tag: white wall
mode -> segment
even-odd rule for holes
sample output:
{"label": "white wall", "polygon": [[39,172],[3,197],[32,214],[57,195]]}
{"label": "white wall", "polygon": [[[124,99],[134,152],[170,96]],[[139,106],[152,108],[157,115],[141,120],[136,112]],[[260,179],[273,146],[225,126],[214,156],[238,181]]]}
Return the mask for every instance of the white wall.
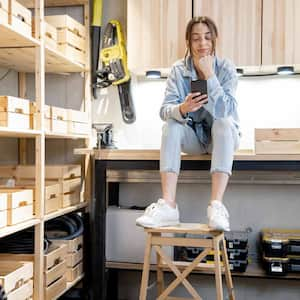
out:
{"label": "white wall", "polygon": [[[273,76],[240,77],[238,85],[237,94],[241,124],[242,137],[240,149],[254,149],[254,128],[275,127],[300,127],[300,118],[298,117],[300,110],[300,75],[288,76],[273,75]],[[137,117],[135,123],[128,125],[123,122],[121,115],[118,93],[116,87],[111,87],[99,91],[99,95],[97,100],[93,102],[93,122],[112,122],[114,127],[114,135],[117,147],[125,149],[142,148],[149,149],[160,148],[160,139],[162,122],[159,117],[159,109],[164,97],[165,79],[151,81],[144,78],[133,76],[132,83],[132,93]]]}

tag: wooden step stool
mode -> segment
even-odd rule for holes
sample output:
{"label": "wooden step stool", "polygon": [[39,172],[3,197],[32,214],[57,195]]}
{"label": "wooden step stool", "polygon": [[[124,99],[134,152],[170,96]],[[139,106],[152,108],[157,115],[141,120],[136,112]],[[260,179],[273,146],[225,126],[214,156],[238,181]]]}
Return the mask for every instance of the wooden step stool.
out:
{"label": "wooden step stool", "polygon": [[[228,260],[226,248],[226,244],[223,232],[211,230],[206,224],[182,223],[177,226],[172,227],[144,228],[147,235],[145,250],[144,262],[139,300],[146,300],[150,265],[151,248],[153,247],[157,254],[157,276],[158,296],[157,300],[171,299],[176,300],[191,299],[187,298],[167,297],[181,282],[183,284],[194,299],[202,299],[186,278],[194,269],[201,270],[215,274],[217,300],[223,300],[222,275],[223,270],[225,274],[226,283],[230,300],[235,300],[233,285]],[[205,249],[191,262],[175,262],[162,251],[162,246],[176,246],[201,247]],[[164,275],[162,271],[171,269],[177,277],[167,288],[164,288]],[[178,234],[180,235],[187,234],[204,235],[210,238],[191,238],[163,236],[166,233]],[[210,264],[200,263],[209,253],[212,249],[214,252],[214,263]],[[220,253],[222,257],[223,264],[221,264]],[[185,268],[182,273],[180,269]]]}

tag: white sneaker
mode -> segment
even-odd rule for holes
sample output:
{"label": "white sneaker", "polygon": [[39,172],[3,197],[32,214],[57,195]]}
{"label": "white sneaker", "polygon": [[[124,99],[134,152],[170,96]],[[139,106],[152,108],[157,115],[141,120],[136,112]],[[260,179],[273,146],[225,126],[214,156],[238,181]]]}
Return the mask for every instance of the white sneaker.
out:
{"label": "white sneaker", "polygon": [[226,231],[230,231],[229,220],[229,214],[226,208],[222,203],[223,202],[215,200],[210,203],[212,204],[208,206],[207,210],[207,214],[209,222],[208,224],[210,228],[217,230]]}
{"label": "white sneaker", "polygon": [[154,227],[170,226],[174,226],[179,224],[179,211],[177,206],[176,204],[176,208],[173,208],[167,204],[167,203],[164,199],[160,199],[155,203],[153,203],[147,207],[143,215],[140,217],[136,219],[136,224],[140,226],[147,227]]}

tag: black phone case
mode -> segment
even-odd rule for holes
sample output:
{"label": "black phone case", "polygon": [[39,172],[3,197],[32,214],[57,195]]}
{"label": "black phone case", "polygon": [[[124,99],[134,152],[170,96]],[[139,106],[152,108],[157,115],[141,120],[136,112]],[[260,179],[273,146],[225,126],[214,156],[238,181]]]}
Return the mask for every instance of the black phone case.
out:
{"label": "black phone case", "polygon": [[191,81],[191,91],[192,93],[199,92],[202,94],[207,94],[207,82],[208,81],[204,80],[198,79],[200,80]]}

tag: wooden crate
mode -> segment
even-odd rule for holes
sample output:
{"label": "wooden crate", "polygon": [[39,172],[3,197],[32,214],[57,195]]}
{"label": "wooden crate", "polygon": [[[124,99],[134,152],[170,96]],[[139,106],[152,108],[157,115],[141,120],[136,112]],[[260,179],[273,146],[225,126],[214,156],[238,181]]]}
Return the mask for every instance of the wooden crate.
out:
{"label": "wooden crate", "polygon": [[0,192],[0,211],[7,210],[8,206],[7,193],[3,192],[5,193]]}
{"label": "wooden crate", "polygon": [[281,128],[265,129],[261,129],[255,128],[255,153],[258,154],[300,154],[300,128]]}
{"label": "wooden crate", "polygon": [[77,191],[73,191],[68,193],[63,194],[62,198],[61,205],[63,208],[69,207],[80,203],[80,192],[78,189]]}
{"label": "wooden crate", "polygon": [[66,245],[68,253],[76,252],[83,248],[83,236],[81,235],[71,240],[51,240],[51,243],[52,241],[54,245]]}
{"label": "wooden crate", "polygon": [[[56,28],[52,25],[46,22],[44,22],[45,26],[45,45],[52,49],[57,49],[57,32]],[[35,36],[35,20],[33,17],[32,22],[32,36],[36,37]],[[38,37],[36,38],[40,39],[40,37]]]}
{"label": "wooden crate", "polygon": [[66,134],[68,131],[67,112],[67,109],[62,108],[53,106],[51,106],[51,131],[55,133],[61,133]]}
{"label": "wooden crate", "polygon": [[45,296],[45,300],[51,300],[56,299],[56,297],[60,294],[66,289],[67,285],[66,276],[64,275],[58,280],[53,283],[47,287],[45,287],[45,292],[44,290]]}
{"label": "wooden crate", "polygon": [[[44,105],[44,128],[46,132],[50,132],[51,130],[51,110],[49,105]],[[37,112],[36,103],[34,102],[30,102],[30,127],[33,129],[37,129],[37,122],[36,124]]]}
{"label": "wooden crate", "polygon": [[68,253],[66,258],[67,266],[68,268],[72,268],[76,266],[78,263],[82,261],[83,257],[83,248],[82,248],[75,252]]}
{"label": "wooden crate", "polygon": [[9,21],[12,27],[17,31],[25,35],[30,36],[31,36],[32,30],[32,15],[31,11],[15,0],[9,0]]}
{"label": "wooden crate", "polygon": [[67,281],[70,282],[74,281],[75,280],[81,275],[82,275],[83,271],[83,264],[81,261],[79,264],[72,268],[67,268],[67,274],[66,272]]}
{"label": "wooden crate", "polygon": [[20,223],[33,218],[33,189],[1,188],[0,193],[7,193],[7,225],[12,225]]}
{"label": "wooden crate", "polygon": [[59,184],[47,183],[46,182],[45,193],[45,214],[47,214],[56,211],[61,208],[61,196],[59,192]]}
{"label": "wooden crate", "polygon": [[89,113],[76,110],[69,109],[68,112],[68,132],[71,134],[89,134],[91,131],[90,125],[88,123],[88,114]]}
{"label": "wooden crate", "polygon": [[50,269],[46,271],[45,272],[44,276],[45,284],[47,287],[50,285],[65,274],[67,271],[67,267],[66,262],[65,260],[59,262]]}
{"label": "wooden crate", "polygon": [[30,129],[30,101],[28,100],[10,96],[0,96],[0,126],[4,126],[13,129]]}
{"label": "wooden crate", "polygon": [[44,262],[45,270],[51,269],[54,266],[60,262],[64,261],[66,259],[67,255],[67,246],[64,244],[60,244],[62,245],[51,245],[49,248],[48,252],[45,254],[44,255]]}
{"label": "wooden crate", "polygon": [[65,28],[72,32],[78,36],[85,38],[86,36],[86,30],[84,26],[85,25],[83,25],[74,19],[67,15],[57,15],[53,16],[45,16],[45,20],[50,24],[54,26],[59,29],[61,29]]}
{"label": "wooden crate", "polygon": [[30,280],[24,284],[17,289],[13,291],[7,295],[7,300],[23,300],[32,299],[33,293],[33,280]]}
{"label": "wooden crate", "polygon": [[73,32],[69,30],[67,29],[69,28],[61,28],[57,30],[57,38],[58,44],[68,44],[84,52],[86,51],[85,47],[86,43],[85,38],[84,38]]}
{"label": "wooden crate", "polygon": [[61,52],[70,59],[76,62],[78,62],[84,65],[86,62],[86,56],[84,52],[82,50],[75,48],[72,46],[68,44],[58,44],[58,50]]}
{"label": "wooden crate", "polygon": [[8,24],[8,0],[0,0],[0,23],[4,24]]}
{"label": "wooden crate", "polygon": [[[23,285],[24,283],[29,281],[33,276],[33,263],[31,262],[4,261],[0,261],[0,284],[5,290],[7,294],[9,294]],[[15,299],[19,299],[21,298],[17,298]],[[27,298],[23,298],[21,299],[25,299]]]}

